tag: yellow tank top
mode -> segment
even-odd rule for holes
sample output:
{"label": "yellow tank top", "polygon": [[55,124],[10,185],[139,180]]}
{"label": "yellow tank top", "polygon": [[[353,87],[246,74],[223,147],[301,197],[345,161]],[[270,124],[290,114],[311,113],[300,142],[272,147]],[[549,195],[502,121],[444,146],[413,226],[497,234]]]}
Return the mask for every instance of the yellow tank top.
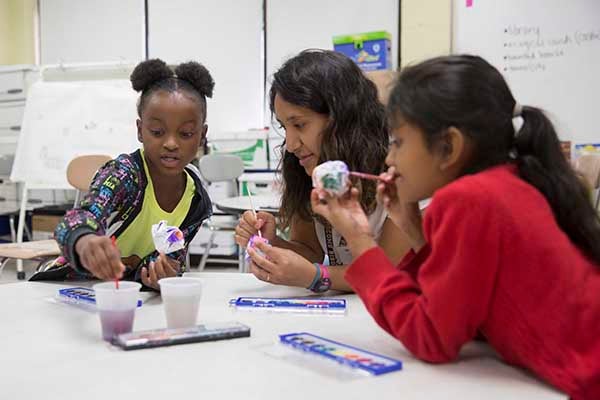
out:
{"label": "yellow tank top", "polygon": [[[143,149],[141,153],[144,169],[147,179],[147,185],[145,190],[143,203],[140,212],[125,230],[121,233],[117,239],[117,245],[121,253],[122,258],[127,258],[131,257],[131,261],[137,258],[142,259],[155,250],[151,232],[151,226],[157,223],[161,220],[165,220],[169,226],[180,226],[188,213],[195,191],[195,185],[193,180],[187,171],[185,171],[187,179],[184,193],[179,202],[172,212],[165,212],[159,205],[155,195],[154,188],[144,155]],[[129,262],[124,260],[124,264],[128,266],[134,266],[135,262]]]}

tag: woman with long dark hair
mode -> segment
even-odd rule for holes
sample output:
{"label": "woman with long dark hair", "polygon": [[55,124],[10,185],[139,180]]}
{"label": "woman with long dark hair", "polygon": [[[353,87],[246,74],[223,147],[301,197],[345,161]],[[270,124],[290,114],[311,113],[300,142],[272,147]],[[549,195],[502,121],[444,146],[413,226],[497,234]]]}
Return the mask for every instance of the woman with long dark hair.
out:
{"label": "woman with long dark hair", "polygon": [[[352,259],[345,239],[323,219],[313,214],[310,207],[311,175],[314,168],[320,163],[331,160],[342,160],[353,170],[376,174],[382,173],[389,140],[384,108],[378,99],[376,87],[350,59],[339,53],[323,50],[306,50],[286,62],[274,75],[269,97],[271,111],[285,134],[281,166],[283,189],[280,212],[282,227],[290,227],[290,239],[286,240],[277,235],[274,215],[259,211],[257,220],[252,212],[245,212],[236,230],[236,242],[245,247],[249,238],[260,230],[273,246],[267,260],[250,251],[253,260],[250,269],[259,279],[273,283],[305,287],[317,292],[329,289],[351,290],[343,277],[347,265]],[[361,189],[360,205],[368,216],[375,238],[392,261],[397,261],[409,249],[402,241],[403,234],[387,217],[385,210],[376,204],[376,188],[373,181],[357,181],[353,183]],[[324,258],[330,265],[323,265]]]}

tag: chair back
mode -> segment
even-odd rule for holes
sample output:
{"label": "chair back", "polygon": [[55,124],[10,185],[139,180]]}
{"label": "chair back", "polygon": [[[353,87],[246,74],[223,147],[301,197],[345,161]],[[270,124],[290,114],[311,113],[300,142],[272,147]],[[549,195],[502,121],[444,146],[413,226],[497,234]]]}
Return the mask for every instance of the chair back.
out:
{"label": "chair back", "polygon": [[205,180],[209,182],[231,181],[240,177],[244,171],[244,164],[242,159],[238,156],[227,154],[208,154],[200,158],[199,163],[199,169],[200,173]]}
{"label": "chair back", "polygon": [[76,157],[70,161],[67,167],[67,179],[70,185],[76,189],[82,191],[86,191],[88,190],[94,176],[99,168],[112,159],[112,157],[105,155],[85,155]]}
{"label": "chair back", "polygon": [[84,155],[76,157],[69,162],[66,173],[69,184],[77,190],[74,202],[73,207],[77,207],[79,203],[82,192],[87,192],[92,181],[92,180],[99,168],[112,159],[112,157],[105,155]]}

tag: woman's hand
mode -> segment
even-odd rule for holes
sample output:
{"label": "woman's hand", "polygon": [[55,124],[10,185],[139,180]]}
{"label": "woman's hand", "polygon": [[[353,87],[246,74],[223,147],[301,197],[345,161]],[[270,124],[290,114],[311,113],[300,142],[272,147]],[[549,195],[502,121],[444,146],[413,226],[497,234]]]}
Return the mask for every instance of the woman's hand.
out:
{"label": "woman's hand", "polygon": [[119,250],[108,236],[101,236],[92,234],[88,234],[79,238],[75,244],[75,251],[79,256],[82,266],[96,277],[103,280],[111,280],[120,279],[123,275],[125,268],[121,260]]}
{"label": "woman's hand", "polygon": [[262,237],[267,239],[272,243],[276,236],[276,222],[275,218],[272,214],[260,211],[255,216],[253,211],[246,211],[241,217],[235,231],[235,240],[238,245],[245,248],[251,236],[256,235],[259,229],[261,230]]}
{"label": "woman's hand", "polygon": [[425,240],[422,230],[422,219],[420,210],[417,202],[402,202],[401,196],[398,192],[398,187],[395,180],[403,178],[396,176],[395,167],[390,167],[387,172],[380,175],[386,182],[380,182],[377,186],[377,200],[384,205],[389,217],[406,235],[412,249],[416,252],[425,244]]}
{"label": "woman's hand", "polygon": [[160,279],[170,277],[175,277],[182,267],[179,262],[169,257],[162,253],[160,253],[156,261],[150,262],[148,268],[143,267],[141,273],[141,277],[143,284],[156,290],[161,290],[158,282]]}
{"label": "woman's hand", "polygon": [[316,273],[316,268],[311,262],[291,250],[271,246],[261,242],[257,242],[256,246],[264,255],[251,248],[247,250],[251,258],[250,272],[254,274],[258,279],[269,283],[308,288],[311,283]]}

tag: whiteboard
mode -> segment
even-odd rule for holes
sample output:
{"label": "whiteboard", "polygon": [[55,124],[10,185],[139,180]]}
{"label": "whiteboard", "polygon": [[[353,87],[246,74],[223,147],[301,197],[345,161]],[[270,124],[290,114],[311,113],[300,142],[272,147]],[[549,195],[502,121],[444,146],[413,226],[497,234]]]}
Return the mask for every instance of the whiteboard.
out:
{"label": "whiteboard", "polygon": [[600,91],[600,0],[504,0],[500,1],[486,0],[455,0],[453,12],[453,52],[477,54],[489,61],[505,76],[517,101],[522,104],[536,106],[546,110],[556,126],[561,140],[569,140],[575,143],[600,142],[600,126],[597,121],[598,107],[598,98]]}
{"label": "whiteboard", "polygon": [[114,157],[119,154],[132,152],[139,147],[136,131],[136,107],[137,93],[132,90],[128,80],[98,80],[92,81],[55,82],[38,81],[32,85],[28,93],[21,129],[10,179],[15,182],[26,182],[30,188],[64,189],[71,188],[66,179],[66,169],[70,160],[77,156],[87,154],[106,154]]}
{"label": "whiteboard", "polygon": [[237,132],[263,127],[264,70],[262,37],[263,33],[263,0],[148,0],[148,25],[149,29],[148,44],[149,58],[161,58],[172,65],[191,60],[200,62],[209,70],[215,82],[213,97],[207,100],[207,119],[209,140],[228,136],[229,132]]}

